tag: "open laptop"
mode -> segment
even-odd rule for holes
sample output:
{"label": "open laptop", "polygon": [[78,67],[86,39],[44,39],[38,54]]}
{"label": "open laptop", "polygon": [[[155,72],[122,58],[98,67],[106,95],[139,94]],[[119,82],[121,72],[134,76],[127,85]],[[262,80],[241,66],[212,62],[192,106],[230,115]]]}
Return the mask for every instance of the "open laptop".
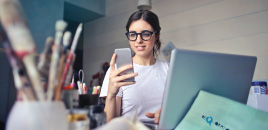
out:
{"label": "open laptop", "polygon": [[257,58],[252,56],[247,56],[217,53],[196,51],[176,49],[172,50],[169,72],[166,83],[166,85],[162,107],[159,124],[158,126],[150,126],[151,130],[157,128],[163,130],[170,130],[174,129],[180,122],[184,117],[190,108],[199,91],[202,90],[218,95],[246,104],[248,95],[254,72]]}

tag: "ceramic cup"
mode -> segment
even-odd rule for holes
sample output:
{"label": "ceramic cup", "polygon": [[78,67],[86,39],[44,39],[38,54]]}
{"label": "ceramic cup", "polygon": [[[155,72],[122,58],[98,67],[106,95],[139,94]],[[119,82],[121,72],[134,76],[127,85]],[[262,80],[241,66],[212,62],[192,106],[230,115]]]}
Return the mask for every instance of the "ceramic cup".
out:
{"label": "ceramic cup", "polygon": [[6,129],[9,130],[19,130],[17,129],[26,130],[68,130],[68,123],[67,112],[63,102],[60,101],[56,102],[51,102],[47,101],[41,102],[37,102],[33,101],[29,102],[17,101],[13,106],[13,107],[9,114],[7,121]]}

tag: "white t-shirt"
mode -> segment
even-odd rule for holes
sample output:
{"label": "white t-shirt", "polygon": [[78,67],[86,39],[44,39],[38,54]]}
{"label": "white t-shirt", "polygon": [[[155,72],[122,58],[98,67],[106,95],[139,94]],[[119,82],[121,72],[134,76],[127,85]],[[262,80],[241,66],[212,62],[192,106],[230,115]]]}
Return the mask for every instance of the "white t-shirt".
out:
{"label": "white t-shirt", "polygon": [[[148,112],[154,113],[156,111],[161,107],[163,96],[165,85],[169,67],[168,63],[163,61],[157,60],[155,64],[150,66],[144,66],[133,63],[134,72],[138,73],[139,74],[135,78],[136,83],[132,85],[124,86],[120,87],[120,89],[117,95],[117,96],[122,97],[122,103],[121,116],[130,115],[134,116],[137,108],[138,114],[138,119],[143,121],[150,122],[155,120],[150,118],[146,117],[145,113]],[[100,95],[100,97],[103,97],[107,96],[109,80],[110,70],[110,68],[109,68],[104,79]]]}

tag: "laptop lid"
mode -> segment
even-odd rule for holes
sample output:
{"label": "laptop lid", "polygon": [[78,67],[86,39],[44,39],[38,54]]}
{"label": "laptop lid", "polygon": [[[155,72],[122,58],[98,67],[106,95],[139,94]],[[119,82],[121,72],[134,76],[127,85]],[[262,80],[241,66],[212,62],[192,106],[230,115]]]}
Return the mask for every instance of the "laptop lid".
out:
{"label": "laptop lid", "polygon": [[247,56],[217,53],[196,51],[176,49],[174,49],[171,54],[170,67],[166,84],[166,88],[164,93],[164,97],[162,105],[162,109],[160,117],[159,125],[159,129],[167,130],[174,129],[184,117],[191,106],[199,91],[199,90],[203,90],[212,93],[246,104],[247,99],[255,68],[257,58],[252,56]]}

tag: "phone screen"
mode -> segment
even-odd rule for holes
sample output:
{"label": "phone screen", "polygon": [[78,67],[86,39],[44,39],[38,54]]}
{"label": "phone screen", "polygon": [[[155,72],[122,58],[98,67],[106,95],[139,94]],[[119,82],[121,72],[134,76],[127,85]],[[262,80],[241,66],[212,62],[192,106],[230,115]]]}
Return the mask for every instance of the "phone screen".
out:
{"label": "phone screen", "polygon": [[[132,60],[131,52],[130,48],[118,48],[120,49],[115,49],[115,53],[117,54],[116,61],[116,63],[115,68],[117,69],[123,66],[131,64],[133,65]],[[132,73],[134,73],[134,71],[132,67],[131,69],[129,69],[125,71],[120,74],[121,75]],[[132,78],[130,78],[122,81],[127,82],[125,81],[130,82],[131,82],[135,81],[134,77]]]}

